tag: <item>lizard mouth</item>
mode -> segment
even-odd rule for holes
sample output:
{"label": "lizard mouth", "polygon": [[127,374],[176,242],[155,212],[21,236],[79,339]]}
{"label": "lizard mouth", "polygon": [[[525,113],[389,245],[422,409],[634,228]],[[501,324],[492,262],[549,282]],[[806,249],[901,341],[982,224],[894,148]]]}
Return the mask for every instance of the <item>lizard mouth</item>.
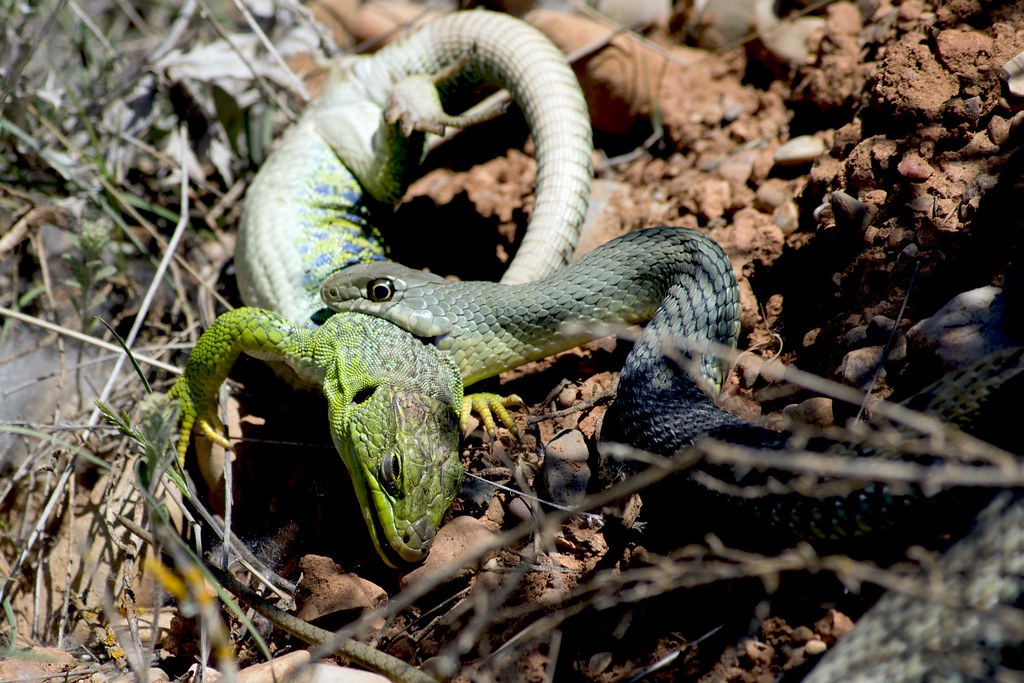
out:
{"label": "lizard mouth", "polygon": [[402,534],[395,525],[382,519],[377,501],[372,501],[365,508],[368,512],[368,526],[372,531],[371,536],[380,556],[392,568],[400,568],[421,562],[429,552],[436,530],[431,520],[425,516],[409,526],[408,539],[403,539]]}

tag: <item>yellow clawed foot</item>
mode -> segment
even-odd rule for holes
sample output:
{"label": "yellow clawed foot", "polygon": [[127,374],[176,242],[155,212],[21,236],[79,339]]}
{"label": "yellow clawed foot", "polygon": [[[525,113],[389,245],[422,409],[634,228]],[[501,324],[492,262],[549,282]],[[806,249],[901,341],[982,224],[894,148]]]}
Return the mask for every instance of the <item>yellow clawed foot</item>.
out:
{"label": "yellow clawed foot", "polygon": [[226,449],[231,450],[230,442],[224,433],[224,428],[220,420],[215,417],[211,418],[198,418],[191,420],[186,417],[182,419],[177,446],[179,464],[184,464],[191,433],[196,428],[212,442]]}
{"label": "yellow clawed foot", "polygon": [[464,435],[468,430],[469,420],[472,413],[476,413],[480,418],[486,432],[492,440],[496,438],[497,432],[497,425],[494,418],[518,437],[518,430],[507,408],[512,407],[521,407],[525,405],[520,397],[514,394],[507,396],[487,392],[464,395],[460,420],[460,429]]}
{"label": "yellow clawed foot", "polygon": [[205,415],[199,415],[196,406],[196,402],[188,388],[188,381],[180,379],[168,393],[171,398],[178,401],[180,412],[180,428],[177,446],[177,452],[179,463],[184,464],[190,437],[194,429],[197,429],[212,442],[230,450],[230,443],[224,433],[224,426],[214,412],[204,410]]}
{"label": "yellow clawed foot", "polygon": [[220,420],[216,418],[212,420],[201,419],[197,421],[197,425],[204,435],[212,442],[228,450],[232,448],[229,440],[226,436],[224,427]]}

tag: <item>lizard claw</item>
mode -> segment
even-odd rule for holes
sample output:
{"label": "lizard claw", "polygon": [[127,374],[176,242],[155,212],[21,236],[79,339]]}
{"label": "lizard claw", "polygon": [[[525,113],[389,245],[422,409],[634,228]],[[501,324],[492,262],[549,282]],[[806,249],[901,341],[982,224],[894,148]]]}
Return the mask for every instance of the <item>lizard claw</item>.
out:
{"label": "lizard claw", "polygon": [[445,126],[450,118],[443,109],[439,93],[429,75],[411,75],[398,82],[391,90],[383,115],[385,123],[399,126],[404,136],[409,138],[415,131],[439,135],[444,135]]}
{"label": "lizard claw", "polygon": [[225,430],[222,422],[217,418],[209,419],[198,419],[197,424],[204,436],[214,443],[228,450],[231,450],[231,443],[225,434]]}
{"label": "lizard claw", "polygon": [[472,59],[476,51],[474,46],[454,62],[435,74],[413,74],[397,82],[391,90],[383,115],[385,123],[399,126],[404,136],[409,137],[414,132],[429,133],[444,135],[446,127],[464,128],[493,119],[507,110],[509,103],[503,102],[461,115],[451,115],[445,112],[436,86],[458,75]]}
{"label": "lizard claw", "polygon": [[496,438],[497,432],[497,425],[495,418],[518,438],[519,433],[514,421],[508,411],[508,407],[521,407],[525,405],[522,399],[517,395],[504,396],[489,392],[479,392],[464,396],[460,420],[460,428],[463,434],[468,431],[469,420],[472,413],[477,413],[482,421],[485,431],[492,440]]}
{"label": "lizard claw", "polygon": [[167,394],[173,399],[177,400],[180,408],[181,421],[177,446],[177,453],[179,464],[184,464],[188,446],[192,432],[196,428],[211,441],[225,448],[230,450],[230,442],[224,434],[224,426],[213,409],[202,410],[196,407],[196,402],[182,377],[178,381]]}

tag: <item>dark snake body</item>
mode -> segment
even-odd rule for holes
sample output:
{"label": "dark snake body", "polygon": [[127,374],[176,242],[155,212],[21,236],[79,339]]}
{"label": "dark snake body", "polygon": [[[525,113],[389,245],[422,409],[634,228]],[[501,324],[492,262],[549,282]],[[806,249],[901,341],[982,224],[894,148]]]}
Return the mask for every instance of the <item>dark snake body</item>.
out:
{"label": "dark snake body", "polygon": [[[606,244],[544,281],[508,288],[490,283],[452,283],[413,272],[393,273],[373,263],[349,282],[324,285],[329,305],[381,315],[456,352],[456,359],[474,357],[477,379],[519,363],[504,358],[480,372],[487,349],[481,340],[530,330],[533,358],[550,351],[536,337],[560,337],[563,349],[581,341],[580,327],[565,329],[566,322],[639,322],[656,310],[625,361],[615,401],[606,414],[602,438],[669,457],[704,439],[771,451],[784,451],[792,437],[751,423],[720,409],[713,398],[722,382],[721,365],[708,348],[708,342],[731,344],[738,333],[738,297],[735,277],[721,248],[696,231],[665,228],[635,232]],[[870,611],[807,680],[826,681],[987,680],[1006,672],[1004,656],[1024,639],[1023,615],[1010,609],[1024,594],[1024,501],[1009,495],[979,517],[975,529],[947,552],[937,570],[946,603],[918,596],[890,594]],[[990,491],[955,489],[926,492],[917,484],[896,490],[881,482],[868,482],[840,495],[817,497],[790,490],[752,498],[704,496],[718,508],[759,528],[814,540],[874,536],[879,532],[902,530],[910,539],[926,523],[940,528],[949,520],[967,521],[992,495]],[[1024,350],[1012,349],[991,355],[921,391],[903,404],[1012,450],[1019,450],[1011,410],[1024,386]],[[784,485],[794,477],[783,472],[745,472],[701,462],[693,470],[733,486],[762,485],[770,479]],[[806,450],[859,458],[903,458],[897,449],[874,448],[815,437],[804,443]],[[400,289],[398,300],[372,301],[372,287],[383,282]],[[638,291],[643,290],[641,312],[626,310]],[[929,465],[940,459],[923,449],[915,461]],[[708,492],[690,480],[690,493]],[[900,438],[912,438],[914,433],[904,427]],[[602,301],[618,302],[613,308],[601,308]],[[682,250],[680,258],[664,256]]]}

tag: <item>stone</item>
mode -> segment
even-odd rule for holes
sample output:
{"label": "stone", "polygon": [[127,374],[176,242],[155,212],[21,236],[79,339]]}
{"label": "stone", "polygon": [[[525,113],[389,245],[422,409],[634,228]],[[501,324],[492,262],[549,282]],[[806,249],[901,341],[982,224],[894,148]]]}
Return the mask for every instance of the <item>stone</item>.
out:
{"label": "stone", "polygon": [[783,235],[789,235],[795,232],[799,226],[799,211],[794,201],[786,201],[773,211],[773,221],[778,228],[782,231]]}
{"label": "stone", "polygon": [[533,511],[530,505],[525,499],[520,496],[517,496],[508,503],[509,512],[515,517],[521,521],[529,521],[533,519]]}
{"label": "stone", "polygon": [[897,165],[897,171],[903,176],[909,180],[917,182],[922,182],[933,176],[934,170],[930,164],[919,155],[915,153],[907,153]]}
{"label": "stone", "polygon": [[574,507],[580,504],[586,495],[591,475],[589,464],[590,450],[582,432],[574,429],[561,432],[551,439],[545,448],[545,459],[536,483],[538,494],[542,499],[560,506]]}
{"label": "stone", "polygon": [[823,397],[811,397],[794,406],[785,408],[786,415],[801,423],[821,427],[828,427],[834,425],[833,401],[829,398]]}
{"label": "stone", "polygon": [[843,359],[839,370],[843,383],[860,388],[869,389],[872,382],[875,378],[882,379],[886,376],[884,368],[880,370],[884,348],[883,346],[870,346],[849,351]]}
{"label": "stone", "polygon": [[588,669],[591,676],[596,676],[606,671],[613,661],[613,656],[610,652],[602,651],[591,656],[588,663]]}
{"label": "stone", "polygon": [[810,134],[793,138],[779,147],[775,152],[773,158],[776,166],[783,167],[799,166],[810,163],[826,152],[826,144],[819,138]]}
{"label": "stone", "polygon": [[672,7],[671,0],[597,0],[595,8],[600,12],[619,25],[632,27],[658,25],[663,25],[667,23]]}
{"label": "stone", "polygon": [[1018,54],[1012,59],[1004,64],[1000,70],[1000,77],[1006,82],[1008,91],[1013,95],[1017,97],[1024,97],[1024,52]]}
{"label": "stone", "polygon": [[865,203],[842,191],[836,191],[832,193],[829,201],[837,228],[846,228],[859,231],[865,228],[868,220],[868,207]]}
{"label": "stone", "polygon": [[441,575],[450,580],[460,577],[470,572],[474,566],[484,564],[493,553],[484,551],[485,547],[494,542],[496,534],[483,522],[467,515],[461,515],[453,518],[441,527],[434,540],[433,546],[424,563],[401,578],[400,585],[403,589],[415,583]]}
{"label": "stone", "polygon": [[960,369],[989,353],[1016,345],[1006,313],[1006,304],[1003,289],[992,286],[986,286],[960,293],[944,305],[932,316],[918,322],[906,333],[910,351],[914,354],[929,355],[938,361],[944,370]]}

